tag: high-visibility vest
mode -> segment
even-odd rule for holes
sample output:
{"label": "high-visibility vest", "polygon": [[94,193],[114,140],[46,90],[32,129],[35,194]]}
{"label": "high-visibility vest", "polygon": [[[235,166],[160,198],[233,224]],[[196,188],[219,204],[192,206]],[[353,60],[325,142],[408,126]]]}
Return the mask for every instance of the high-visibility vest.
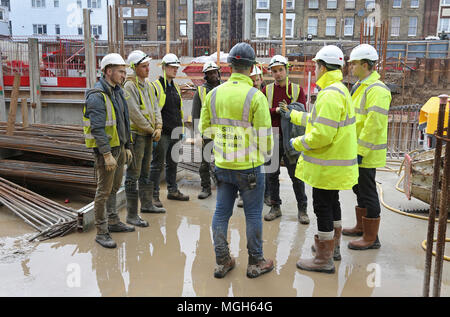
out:
{"label": "high-visibility vest", "polygon": [[223,169],[243,170],[262,165],[267,160],[266,155],[270,155],[273,145],[273,140],[270,115],[267,100],[261,92],[252,86],[252,80],[247,76],[234,73],[227,82],[209,92],[206,97],[200,120],[199,130],[205,136],[214,140],[214,147],[215,165]]}
{"label": "high-visibility vest", "polygon": [[357,184],[359,176],[357,154],[356,127],[356,118],[350,95],[342,81],[342,74],[340,70],[325,73],[317,83],[319,87],[325,87],[318,94],[316,103],[310,113],[294,111],[291,112],[291,120],[294,124],[306,126],[305,135],[295,139],[294,148],[302,153],[297,163],[296,172],[296,177],[315,188],[330,190],[348,190]]}
{"label": "high-visibility vest", "polygon": [[201,103],[202,107],[203,106],[206,98],[207,92],[207,91],[206,87],[202,86],[198,86],[198,92]]}
{"label": "high-visibility vest", "polygon": [[[165,106],[166,98],[166,94],[162,85],[159,79],[153,82],[152,83],[152,84],[156,90],[158,102],[159,102],[159,106],[161,109]],[[184,119],[183,102],[181,94],[181,91],[178,85],[174,81],[173,83],[179,95],[180,99],[180,109],[182,121],[183,130],[184,132]]]}
{"label": "high-visibility vest", "polygon": [[383,83],[379,80],[380,75],[375,71],[360,85],[352,95],[352,99],[356,114],[356,125],[358,148],[358,154],[363,157],[362,163],[359,167],[366,168],[375,168],[384,167],[386,163],[387,147],[388,121],[388,115],[390,104],[392,99],[390,89]]}
{"label": "high-visibility vest", "polygon": [[[149,90],[148,93],[150,101],[151,107],[148,107],[145,102],[145,99],[143,95],[142,91],[139,86],[137,79],[136,78],[136,82],[133,82],[139,93],[141,103],[140,106],[140,110],[142,115],[151,123],[154,118],[154,111],[153,113],[154,106],[154,102],[157,100],[154,100],[155,96],[154,86],[150,84],[146,79],[145,84],[145,89]],[[137,125],[132,122],[131,123],[131,131],[145,132],[140,129]]]}
{"label": "high-visibility vest", "polygon": [[[110,146],[110,148],[120,146],[120,141],[118,133],[117,128],[116,116],[113,104],[110,98],[104,93],[102,93],[105,103],[106,113],[107,113],[105,125],[105,132],[108,137]],[[85,117],[86,109],[86,104],[83,110],[83,130],[85,139],[85,143],[87,148],[94,148],[98,147],[96,141],[94,137],[91,133],[91,124],[90,119]]]}
{"label": "high-visibility vest", "polygon": [[[266,96],[268,100],[268,103],[270,108],[273,107],[274,88],[275,84],[273,83],[272,83],[266,86]],[[291,90],[292,96],[291,102],[296,102],[299,96],[300,92],[300,86],[296,84],[292,83],[290,83]]]}

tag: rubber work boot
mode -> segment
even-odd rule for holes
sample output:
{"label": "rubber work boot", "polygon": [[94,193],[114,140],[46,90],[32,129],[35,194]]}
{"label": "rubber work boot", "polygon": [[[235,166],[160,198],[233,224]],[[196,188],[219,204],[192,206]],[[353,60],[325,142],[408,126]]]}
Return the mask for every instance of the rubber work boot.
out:
{"label": "rubber work boot", "polygon": [[335,268],[333,260],[334,243],[335,245],[334,239],[330,240],[319,240],[318,235],[315,235],[315,247],[316,253],[314,258],[308,259],[300,259],[297,263],[297,267],[302,270],[319,272],[328,273],[330,274],[335,272]]}
{"label": "rubber work boot", "polygon": [[[119,220],[117,224],[112,225],[108,224],[108,231],[111,232],[131,232],[135,231],[135,228],[131,226],[128,226]],[[110,215],[116,215],[113,217],[118,219],[118,217],[116,199],[116,195],[110,195],[106,203],[107,214]]]}
{"label": "rubber work boot", "polygon": [[211,188],[202,188],[202,190],[200,194],[198,195],[198,199],[201,199],[202,200],[207,198],[212,195]]}
{"label": "rubber work boot", "polygon": [[135,190],[134,192],[130,192],[126,191],[127,205],[127,216],[126,221],[128,224],[140,227],[148,227],[149,223],[146,221],[140,218],[138,214],[138,194]]}
{"label": "rubber work boot", "polygon": [[247,277],[251,278],[255,278],[260,276],[261,275],[269,272],[273,270],[274,267],[273,260],[267,259],[263,259],[255,263],[251,263],[250,260],[247,269]]}
{"label": "rubber work boot", "polygon": [[189,196],[183,194],[178,190],[174,192],[169,192],[167,196],[167,199],[171,200],[184,201],[189,201]]}
{"label": "rubber work boot", "polygon": [[264,202],[267,206],[271,207],[272,206],[271,199],[269,195],[268,195],[264,197]]}
{"label": "rubber work boot", "polygon": [[342,230],[342,234],[346,236],[363,236],[362,217],[367,215],[367,209],[356,206],[355,208],[356,218],[356,223],[355,227],[351,228],[345,228]]}
{"label": "rubber work boot", "polygon": [[105,234],[97,234],[95,240],[98,244],[99,243],[102,247],[112,249],[117,247],[116,243],[111,237],[109,233]]}
{"label": "rubber work boot", "polygon": [[141,203],[141,213],[153,213],[155,214],[166,213],[166,209],[165,209],[161,207],[157,207],[153,202],[153,184],[140,184],[139,187],[139,195]]}
{"label": "rubber work boot", "polygon": [[[342,231],[342,227],[337,227],[335,228],[334,229],[334,243],[333,260],[336,261],[340,261],[341,259],[340,249],[341,235]],[[311,247],[312,252],[316,252],[315,246],[313,244]]]}
{"label": "rubber work boot", "polygon": [[378,238],[378,234],[380,222],[380,217],[376,218],[370,218],[362,217],[363,233],[364,231],[362,238],[355,240],[349,242],[348,247],[353,250],[379,249],[382,246]]}
{"label": "rubber work boot", "polygon": [[239,198],[237,206],[239,208],[243,208],[244,205],[243,200],[242,198]]}
{"label": "rubber work boot", "polygon": [[217,261],[221,263],[216,263],[216,265],[214,271],[214,277],[217,278],[224,278],[227,273],[232,270],[235,266],[235,259],[228,256],[222,260],[219,261]]}
{"label": "rubber work boot", "polygon": [[163,208],[163,204],[161,202],[159,197],[159,193],[154,193],[153,198],[153,205],[159,208]]}
{"label": "rubber work boot", "polygon": [[301,224],[305,224],[305,225],[310,223],[310,220],[307,214],[307,205],[302,205],[298,210],[298,220]]}
{"label": "rubber work boot", "polygon": [[273,205],[270,210],[269,213],[264,216],[264,220],[268,221],[272,221],[277,218],[282,216],[281,210],[279,205]]}

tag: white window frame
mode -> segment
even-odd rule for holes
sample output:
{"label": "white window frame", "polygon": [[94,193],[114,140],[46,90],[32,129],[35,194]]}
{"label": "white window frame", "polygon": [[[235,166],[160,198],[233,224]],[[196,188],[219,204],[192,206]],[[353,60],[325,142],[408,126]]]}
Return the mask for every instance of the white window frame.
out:
{"label": "white window frame", "polygon": [[[294,13],[287,13],[286,16],[286,25],[287,27],[287,22],[288,20],[292,20],[291,34],[288,35],[288,28],[286,28],[286,38],[292,38],[294,37],[295,27],[295,20],[296,14]],[[280,37],[282,37],[283,27],[283,15],[281,12],[280,17],[281,24],[280,27]]]}
{"label": "white window frame", "polygon": [[5,21],[5,10],[1,9],[0,10],[0,15],[1,13],[0,17],[0,21]]}
{"label": "white window frame", "polygon": [[[401,17],[396,16],[398,17],[392,17],[391,20],[391,29],[390,33],[392,37],[398,37],[400,36],[401,22]],[[394,29],[394,19],[399,22],[397,27]],[[394,30],[398,31],[397,33],[394,33]]]}
{"label": "white window frame", "polygon": [[[318,28],[319,18],[317,17],[308,17],[307,32],[309,34],[314,35],[312,36],[317,36],[318,34]],[[315,20],[316,22],[317,23],[313,26],[310,25],[310,20]],[[310,28],[313,27],[315,27],[315,33],[310,32]]]}
{"label": "white window frame", "polygon": [[[442,33],[444,31],[447,33],[450,33],[450,18],[441,18],[439,24],[439,33]],[[447,28],[445,30],[443,28],[444,20],[446,23]]]}
{"label": "white window frame", "polygon": [[[101,0],[88,0],[87,2],[88,6],[86,6],[90,9],[100,9],[102,8],[102,4]],[[95,3],[95,6],[92,4]]]}
{"label": "white window frame", "polygon": [[[336,17],[327,17],[325,21],[326,26],[325,29],[325,36],[336,36],[336,33],[337,21]],[[334,34],[328,34],[328,27],[329,29],[328,21],[332,21],[330,20],[334,20]]]}
{"label": "white window frame", "polygon": [[[94,36],[96,35],[101,36],[103,35],[103,29],[102,25],[91,25],[91,35]],[[99,34],[99,28],[101,32]],[[96,30],[96,32],[93,31]]]}
{"label": "white window frame", "polygon": [[[355,21],[354,17],[344,17],[344,36],[353,36],[354,34],[354,27]],[[352,21],[351,26],[351,33],[346,33],[347,24],[346,23],[347,20],[351,20]]]}
{"label": "white window frame", "polygon": [[[32,8],[46,8],[46,1],[44,0],[31,0],[32,4]],[[38,4],[39,2],[39,6]]]}
{"label": "white window frame", "polygon": [[[393,0],[393,8],[402,8],[402,0]],[[399,1],[400,3],[396,5],[396,2]]]}
{"label": "white window frame", "polygon": [[[345,9],[355,9],[356,7],[356,1],[354,0],[345,0]],[[350,5],[351,4],[353,5]]]}
{"label": "white window frame", "polygon": [[[319,9],[319,0],[308,0],[308,8],[311,9]],[[311,6],[312,1],[313,2],[316,3],[316,6]]]}
{"label": "white window frame", "polygon": [[[179,20],[179,26],[180,36],[185,37],[187,36],[187,21],[186,19],[183,19]],[[184,26],[184,34],[182,34],[182,26]],[[185,23],[182,23],[183,22]]]}
{"label": "white window frame", "polygon": [[[419,8],[420,4],[420,1],[418,0],[411,0],[410,4],[410,8]],[[414,2],[414,6],[413,4]]]}
{"label": "white window frame", "polygon": [[[414,37],[417,36],[418,22],[418,17],[409,17],[409,23],[408,32],[408,36]],[[411,24],[412,20],[413,22],[415,18],[415,26],[412,27]],[[409,32],[414,28],[414,34]]]}
{"label": "white window frame", "polygon": [[[48,35],[48,33],[47,24],[34,24],[32,25],[33,29],[33,34],[36,35]],[[43,29],[42,30],[42,33],[39,33],[39,28]],[[45,33],[44,30],[44,26],[45,28]],[[35,31],[36,29],[36,33]]]}
{"label": "white window frame", "polygon": [[[270,23],[271,14],[269,13],[256,13],[255,15],[256,27],[255,34],[257,38],[265,38],[269,37]],[[263,20],[261,19],[267,19],[266,33],[264,36],[259,34],[258,29],[259,31],[259,20]]]}
{"label": "white window frame", "polygon": [[261,9],[265,10],[270,9],[270,0],[264,0],[267,2],[267,6],[265,7],[261,7],[260,5],[260,1],[258,0],[256,0],[256,9]]}
{"label": "white window frame", "polygon": [[[288,4],[286,9],[289,10],[295,10],[295,0],[291,0],[289,1],[293,4],[290,6]],[[283,10],[283,6],[284,2],[283,0],[281,2],[281,10]],[[287,3],[289,2],[288,0]]]}
{"label": "white window frame", "polygon": [[[333,9],[333,10],[337,9],[338,5],[338,1],[336,0],[327,0],[327,9]],[[336,3],[335,4],[335,6],[334,7],[330,7],[330,2]]]}

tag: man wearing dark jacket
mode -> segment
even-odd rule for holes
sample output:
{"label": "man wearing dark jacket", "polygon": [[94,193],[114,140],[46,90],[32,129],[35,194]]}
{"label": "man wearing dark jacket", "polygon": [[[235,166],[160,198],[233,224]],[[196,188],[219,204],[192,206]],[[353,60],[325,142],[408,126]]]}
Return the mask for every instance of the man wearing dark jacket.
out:
{"label": "man wearing dark jacket", "polygon": [[121,222],[116,207],[116,194],[122,183],[125,164],[129,164],[132,160],[130,125],[128,109],[121,85],[125,79],[126,73],[125,67],[126,63],[119,54],[109,54],[102,59],[101,66],[104,76],[95,84],[94,88],[86,92],[86,103],[83,113],[84,131],[86,146],[94,150],[96,173],[97,177],[97,189],[94,202],[95,222],[97,229],[96,242],[107,248],[115,248],[116,244],[108,232],[131,232],[135,230],[133,226],[129,226]]}
{"label": "man wearing dark jacket", "polygon": [[[203,85],[198,87],[193,100],[192,117],[194,121],[195,134],[199,136],[198,127],[198,120],[199,122],[202,106],[207,94],[213,89],[221,84],[220,78],[219,67],[213,62],[207,62],[203,68],[204,78],[206,81]],[[199,170],[201,181],[202,190],[198,197],[200,199],[205,199],[211,196],[211,189],[210,162],[212,150],[212,146],[208,146],[213,140],[206,138],[196,137],[196,143],[200,146],[201,142],[202,150],[202,162]],[[207,155],[207,159],[205,159],[205,155]]]}

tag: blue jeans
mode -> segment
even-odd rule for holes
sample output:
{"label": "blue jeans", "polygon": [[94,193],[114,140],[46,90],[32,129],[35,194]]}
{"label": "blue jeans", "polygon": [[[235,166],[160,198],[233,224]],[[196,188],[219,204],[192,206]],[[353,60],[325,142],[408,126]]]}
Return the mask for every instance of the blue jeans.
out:
{"label": "blue jeans", "polygon": [[167,186],[169,192],[176,192],[178,189],[176,181],[177,170],[178,160],[179,155],[178,154],[172,159],[171,155],[172,149],[179,140],[177,139],[171,139],[171,135],[162,134],[161,138],[156,147],[154,148],[150,171],[150,179],[154,186],[154,196],[158,196],[160,189],[160,175],[165,163],[165,174]]}
{"label": "blue jeans", "polygon": [[[262,214],[265,183],[265,178],[261,167],[245,170],[235,170],[223,169],[216,167],[216,176],[218,181],[216,210],[213,218],[212,225],[213,237],[217,263],[221,263],[223,259],[229,257],[229,251],[227,239],[228,226],[229,220],[232,215],[234,206],[238,190],[243,200],[246,223],[247,246],[249,257],[249,264],[255,264],[263,259],[262,236]],[[256,189],[249,189],[248,175],[254,171],[256,178]]]}

